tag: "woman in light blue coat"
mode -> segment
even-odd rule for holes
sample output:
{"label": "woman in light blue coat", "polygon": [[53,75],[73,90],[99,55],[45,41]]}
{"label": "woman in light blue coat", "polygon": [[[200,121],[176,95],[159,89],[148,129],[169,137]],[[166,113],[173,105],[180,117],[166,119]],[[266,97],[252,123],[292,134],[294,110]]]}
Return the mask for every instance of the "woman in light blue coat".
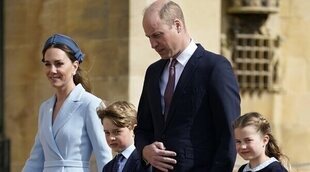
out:
{"label": "woman in light blue coat", "polygon": [[50,98],[41,104],[39,112],[38,130],[31,153],[23,169],[23,172],[90,172],[89,162],[92,152],[95,154],[98,172],[102,170],[103,166],[112,159],[112,154],[110,149],[106,142],[104,132],[99,118],[96,112],[97,107],[102,103],[102,100],[91,94],[87,83],[81,74],[80,63],[84,60],[84,55],[76,43],[69,36],[58,34],[54,34],[46,42],[42,51],[43,55],[42,61],[45,66],[45,73],[49,81],[56,91],[55,95]]}

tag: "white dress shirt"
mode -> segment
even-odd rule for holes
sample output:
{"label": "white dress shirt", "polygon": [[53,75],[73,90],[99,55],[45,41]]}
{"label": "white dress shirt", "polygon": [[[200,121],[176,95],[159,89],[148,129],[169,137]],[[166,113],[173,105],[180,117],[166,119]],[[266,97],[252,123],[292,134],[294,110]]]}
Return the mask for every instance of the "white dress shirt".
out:
{"label": "white dress shirt", "polygon": [[[176,88],[176,86],[181,75],[188,61],[193,54],[197,48],[197,46],[194,42],[192,39],[190,43],[183,52],[176,58],[177,60],[177,62],[175,66],[175,87],[173,88]],[[164,113],[164,108],[165,104],[164,99],[164,94],[166,86],[168,81],[169,73],[169,67],[172,60],[172,58],[171,58],[169,63],[165,66],[165,68],[161,77],[160,84],[161,97],[162,113]]]}

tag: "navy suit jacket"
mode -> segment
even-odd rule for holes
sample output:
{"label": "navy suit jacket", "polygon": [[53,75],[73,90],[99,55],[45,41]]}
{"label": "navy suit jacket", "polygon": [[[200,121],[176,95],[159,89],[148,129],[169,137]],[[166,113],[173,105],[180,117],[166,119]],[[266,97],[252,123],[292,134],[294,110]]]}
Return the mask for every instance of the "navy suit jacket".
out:
{"label": "navy suit jacket", "polygon": [[[145,166],[141,166],[141,162],[140,162],[137,150],[135,149],[129,157],[122,171],[123,172],[149,172],[151,171],[150,167]],[[103,172],[116,172],[114,171],[113,170],[113,166],[115,162],[115,158],[113,158],[109,163],[105,165],[102,171]]]}
{"label": "navy suit jacket", "polygon": [[157,141],[163,142],[167,150],[171,150],[177,153],[176,159],[177,163],[174,167],[174,171],[180,172],[187,171],[193,172],[197,171],[220,172],[232,172],[236,156],[235,143],[231,126],[233,120],[240,115],[240,100],[238,83],[232,69],[231,65],[227,59],[221,56],[205,50],[199,43],[198,47],[186,65],[176,87],[167,117],[166,123],[162,114],[160,87],[159,84],[164,67],[170,61],[165,59],[161,59],[149,66],[146,72],[143,88],[139,104],[137,118],[138,122],[135,131],[135,145],[141,157],[142,155],[142,149],[147,145]]}

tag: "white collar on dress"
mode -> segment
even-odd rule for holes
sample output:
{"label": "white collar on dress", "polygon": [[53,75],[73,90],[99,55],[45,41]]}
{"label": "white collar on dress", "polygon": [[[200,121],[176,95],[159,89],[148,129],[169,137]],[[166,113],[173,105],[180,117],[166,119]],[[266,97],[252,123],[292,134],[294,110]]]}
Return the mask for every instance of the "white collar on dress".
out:
{"label": "white collar on dress", "polygon": [[266,167],[270,164],[276,161],[279,161],[275,158],[273,157],[271,158],[255,167],[256,168],[250,168],[249,163],[247,164],[243,170],[243,172],[249,172],[247,171],[254,172],[258,171]]}

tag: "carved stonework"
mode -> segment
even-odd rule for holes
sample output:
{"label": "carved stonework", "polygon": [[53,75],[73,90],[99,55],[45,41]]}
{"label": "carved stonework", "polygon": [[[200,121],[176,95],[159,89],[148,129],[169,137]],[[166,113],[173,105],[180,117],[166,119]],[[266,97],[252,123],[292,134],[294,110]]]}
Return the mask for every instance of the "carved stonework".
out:
{"label": "carved stonework", "polygon": [[237,14],[240,13],[252,13],[263,14],[274,13],[278,11],[279,4],[279,0],[232,0],[232,6],[229,10],[228,12]]}
{"label": "carved stonework", "polygon": [[230,25],[229,25],[227,37],[222,37],[222,41],[225,41],[225,43],[222,42],[222,53],[229,56],[234,68],[234,70],[237,76],[241,91],[258,92],[266,91],[273,92],[278,91],[278,84],[279,78],[278,74],[279,64],[279,58],[277,54],[279,43],[279,36],[272,36],[270,33],[272,28],[268,28],[266,24],[270,14],[278,12],[279,0],[232,0],[231,6],[228,9],[228,13],[232,14],[229,21]]}
{"label": "carved stonework", "polygon": [[279,5],[279,0],[232,0],[232,3],[234,7],[251,6],[256,6],[273,7],[278,7]]}

